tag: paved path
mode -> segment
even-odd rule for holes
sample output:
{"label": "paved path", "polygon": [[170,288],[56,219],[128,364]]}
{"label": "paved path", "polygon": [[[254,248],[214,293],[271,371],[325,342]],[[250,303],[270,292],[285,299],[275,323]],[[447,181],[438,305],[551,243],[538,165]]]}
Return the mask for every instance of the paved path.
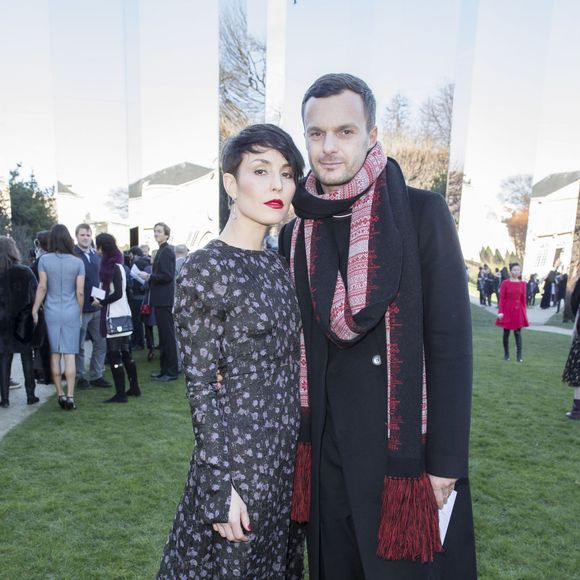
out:
{"label": "paved path", "polygon": [[[15,354],[13,362],[11,375],[12,379],[19,382],[21,386],[15,389],[11,389],[9,394],[10,400],[10,406],[7,408],[0,408],[0,440],[14,427],[32,414],[50,398],[50,404],[57,404],[56,400],[54,396],[56,392],[53,385],[36,384],[36,395],[41,400],[33,405],[27,405],[27,399],[24,384],[22,367],[19,354]],[[92,343],[88,340],[85,344],[85,361],[89,362],[92,351]]]}
{"label": "paved path", "polygon": [[[572,335],[572,330],[566,328],[548,325],[545,324],[556,312],[555,307],[550,308],[543,310],[537,305],[527,309],[528,320],[531,325],[525,330],[531,330],[535,331],[548,332],[570,336]],[[479,298],[470,294],[470,300],[472,304],[489,312],[495,316],[497,313],[497,306],[481,306],[479,303]]]}

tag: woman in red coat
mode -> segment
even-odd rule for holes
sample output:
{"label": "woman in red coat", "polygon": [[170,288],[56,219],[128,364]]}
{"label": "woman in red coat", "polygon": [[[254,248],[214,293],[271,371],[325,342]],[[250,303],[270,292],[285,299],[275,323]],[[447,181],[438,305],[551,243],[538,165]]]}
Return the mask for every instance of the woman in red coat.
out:
{"label": "woman in red coat", "polygon": [[509,338],[510,330],[514,330],[517,352],[517,362],[523,362],[522,353],[522,347],[521,328],[529,326],[526,309],[526,283],[520,279],[521,273],[521,267],[518,263],[510,264],[510,278],[501,283],[499,304],[496,325],[504,329],[503,337],[504,353],[504,360],[510,360],[509,349]]}

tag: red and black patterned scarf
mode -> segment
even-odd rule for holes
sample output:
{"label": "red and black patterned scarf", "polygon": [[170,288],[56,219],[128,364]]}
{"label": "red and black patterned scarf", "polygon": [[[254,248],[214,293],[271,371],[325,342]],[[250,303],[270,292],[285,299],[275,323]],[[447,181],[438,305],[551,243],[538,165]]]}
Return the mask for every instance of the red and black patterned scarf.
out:
{"label": "red and black patterned scarf", "polygon": [[[388,444],[384,452],[388,455],[378,536],[377,554],[385,559],[432,561],[435,552],[441,550],[436,502],[424,466],[424,448],[426,433],[426,392],[423,347],[421,278],[418,245],[404,178],[396,162],[387,159],[381,146],[378,142],[369,152],[363,166],[350,182],[327,194],[321,192],[314,174],[310,173],[303,187],[298,189],[293,202],[297,216],[292,235],[290,259],[291,274],[296,285],[303,319],[313,317],[328,339],[345,349],[361,340],[381,322],[385,327],[387,360],[385,382],[387,394],[386,424]],[[302,426],[296,457],[292,520],[307,522],[309,511],[311,458],[309,427],[309,338],[304,332],[301,337],[300,392]],[[338,253],[331,225],[332,216],[352,209],[346,281],[340,271]]]}

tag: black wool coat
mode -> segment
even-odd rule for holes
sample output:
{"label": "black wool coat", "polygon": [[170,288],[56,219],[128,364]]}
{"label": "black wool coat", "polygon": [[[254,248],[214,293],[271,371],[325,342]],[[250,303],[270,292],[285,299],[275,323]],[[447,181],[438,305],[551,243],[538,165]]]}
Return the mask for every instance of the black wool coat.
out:
{"label": "black wool coat", "polygon": [[33,330],[32,309],[34,302],[37,285],[37,281],[31,269],[24,265],[18,264],[13,266],[0,276],[0,353],[17,353],[22,351],[23,347],[29,346],[32,339]]}
{"label": "black wool coat", "polygon": [[150,304],[154,307],[172,307],[174,303],[175,285],[175,253],[173,247],[165,241],[159,248],[153,261],[152,272],[149,279],[150,297]]}
{"label": "black wool coat", "polygon": [[[454,223],[444,199],[440,194],[408,187],[409,198],[420,254],[424,320],[424,339],[428,392],[428,430],[425,461],[427,472],[434,475],[459,479],[456,488],[458,495],[444,545],[444,553],[436,555],[434,564],[387,561],[376,556],[377,536],[381,497],[387,460],[385,331],[384,320],[361,341],[334,357],[332,367],[328,367],[328,342],[313,326],[316,322],[303,320],[304,332],[314,335],[312,352],[308,352],[312,442],[312,495],[310,519],[307,532],[310,573],[311,580],[320,579],[319,465],[322,436],[328,404],[331,412],[359,550],[367,580],[438,578],[449,580],[469,580],[476,578],[475,545],[468,475],[468,451],[471,403],[472,369],[471,318],[464,263]],[[281,229],[279,251],[289,259],[293,221]],[[377,354],[381,357],[381,365],[373,364]]]}

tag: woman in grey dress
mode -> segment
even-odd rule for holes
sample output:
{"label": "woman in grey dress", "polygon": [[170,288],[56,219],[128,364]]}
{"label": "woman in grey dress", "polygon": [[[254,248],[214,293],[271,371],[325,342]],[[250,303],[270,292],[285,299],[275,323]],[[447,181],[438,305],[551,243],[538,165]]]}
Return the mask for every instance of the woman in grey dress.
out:
{"label": "woman in grey dress", "polygon": [[[66,226],[57,223],[51,228],[49,240],[49,252],[41,257],[38,263],[39,281],[33,311],[34,322],[38,323],[38,312],[44,301],[44,315],[47,328],[51,355],[51,372],[61,408],[69,410],[76,408],[74,403],[75,367],[75,356],[79,351],[80,328],[84,295],[84,278],[85,274],[83,261],[73,255],[74,243]],[[67,386],[67,396],[64,395],[61,380],[61,358],[64,358],[64,367]]]}
{"label": "woman in grey dress", "polygon": [[299,423],[299,392],[298,377],[300,320],[298,306],[285,262],[275,251],[262,249],[267,229],[286,217],[304,162],[288,134],[273,125],[253,125],[229,140],[222,154],[223,183],[233,205],[227,223],[219,238],[187,257],[178,278],[174,312],[196,442],[186,486],[164,551],[158,578],[248,578],[271,579],[300,578],[302,573],[301,554],[289,549],[290,507],[295,452]]}

